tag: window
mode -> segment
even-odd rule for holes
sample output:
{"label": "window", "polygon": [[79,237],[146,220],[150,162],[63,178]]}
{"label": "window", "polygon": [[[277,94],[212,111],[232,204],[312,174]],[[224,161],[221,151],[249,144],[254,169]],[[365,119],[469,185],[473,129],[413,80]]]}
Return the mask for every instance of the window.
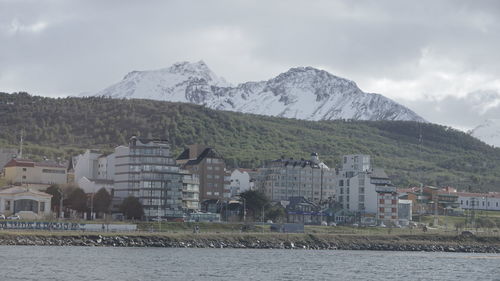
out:
{"label": "window", "polygon": [[23,174],[22,179],[26,179],[26,176],[24,175]]}
{"label": "window", "polygon": [[383,213],[384,212],[384,208],[382,207],[380,207],[379,210],[379,212]]}
{"label": "window", "polygon": [[384,204],[385,203],[384,199],[380,199],[379,202],[380,204]]}
{"label": "window", "polygon": [[25,172],[26,170],[27,172],[27,168],[26,168],[21,169]]}
{"label": "window", "polygon": [[40,212],[45,212],[45,202],[40,202]]}

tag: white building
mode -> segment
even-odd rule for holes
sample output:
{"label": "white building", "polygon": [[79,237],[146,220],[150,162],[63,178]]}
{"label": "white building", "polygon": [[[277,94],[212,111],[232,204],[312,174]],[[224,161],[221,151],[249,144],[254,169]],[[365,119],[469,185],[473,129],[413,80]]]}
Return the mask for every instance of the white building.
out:
{"label": "white building", "polygon": [[235,169],[231,172],[230,183],[231,197],[233,197],[243,192],[250,190],[251,188],[250,174],[246,171],[243,169]]}
{"label": "white building", "polygon": [[79,182],[81,178],[85,177],[90,180],[100,179],[105,180],[113,180],[114,176],[114,153],[107,155],[94,150],[86,150],[85,153],[79,155],[73,158],[74,166],[75,182]]}
{"label": "white building", "polygon": [[400,225],[408,225],[409,223],[412,219],[412,200],[398,199],[398,221]]}
{"label": "white building", "polygon": [[19,214],[21,217],[29,219],[38,218],[42,218],[51,214],[51,201],[52,195],[39,191],[29,189],[25,187],[18,186],[5,189],[0,191],[0,213],[8,216],[14,214]]}
{"label": "white building", "polygon": [[[391,184],[390,180],[382,169],[371,168],[370,155],[356,154],[354,155],[347,155],[343,156],[343,160],[342,167],[339,171],[336,189],[336,200],[340,205],[342,209],[360,213],[360,215],[369,214],[377,214],[385,219],[388,214],[391,219],[394,206],[397,210],[397,202],[393,204],[392,194],[396,192],[396,188]],[[386,201],[386,197],[390,197],[390,201]],[[380,211],[382,207],[384,211]]]}
{"label": "white building", "polygon": [[479,193],[457,192],[458,197],[458,201],[460,208],[465,209],[485,210],[489,210],[500,211],[500,192]]}

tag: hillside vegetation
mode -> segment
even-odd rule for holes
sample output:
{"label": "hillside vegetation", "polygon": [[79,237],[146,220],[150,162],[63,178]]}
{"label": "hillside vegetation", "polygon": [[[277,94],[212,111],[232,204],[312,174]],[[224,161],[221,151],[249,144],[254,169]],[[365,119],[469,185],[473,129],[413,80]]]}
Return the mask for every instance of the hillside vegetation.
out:
{"label": "hillside vegetation", "polygon": [[372,155],[374,165],[384,168],[398,186],[404,187],[421,183],[440,186],[448,185],[475,190],[500,190],[500,151],[462,132],[440,125],[398,121],[309,121],[271,117],[212,110],[197,105],[146,100],[122,100],[97,97],[75,98],[47,98],[21,93],[12,94],[0,93],[0,146],[17,146],[20,132],[23,128],[26,142],[25,151],[35,157],[66,158],[87,148],[98,148],[109,150],[118,145],[125,144],[132,134],[170,139],[175,154],[179,153],[186,144],[201,143],[213,146],[225,156],[228,165],[232,167],[259,167],[269,160],[281,157],[308,158],[311,152],[318,152],[321,158],[330,166],[338,166],[342,155],[352,153],[363,153]]}

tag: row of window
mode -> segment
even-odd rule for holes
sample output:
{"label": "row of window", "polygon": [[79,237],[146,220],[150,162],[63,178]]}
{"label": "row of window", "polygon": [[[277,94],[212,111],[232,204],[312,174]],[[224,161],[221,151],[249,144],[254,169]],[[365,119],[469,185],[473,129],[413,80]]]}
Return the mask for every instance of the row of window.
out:
{"label": "row of window", "polygon": [[[478,206],[479,201],[471,201],[471,206]],[[470,201],[466,200],[466,206],[469,206],[469,202]],[[485,201],[482,201],[482,206],[484,207],[485,205]],[[496,203],[496,207],[499,207],[499,202],[494,202]],[[464,203],[463,199],[462,201],[461,199],[461,205],[465,204]],[[487,206],[490,207],[490,202],[487,202]]]}

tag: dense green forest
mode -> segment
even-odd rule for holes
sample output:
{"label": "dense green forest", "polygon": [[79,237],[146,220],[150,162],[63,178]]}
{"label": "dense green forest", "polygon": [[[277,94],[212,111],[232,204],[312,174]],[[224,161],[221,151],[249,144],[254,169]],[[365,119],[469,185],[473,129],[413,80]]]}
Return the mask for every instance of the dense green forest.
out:
{"label": "dense green forest", "polygon": [[307,121],[212,110],[198,105],[147,100],[122,100],[99,97],[75,98],[49,98],[20,93],[10,94],[0,93],[0,147],[18,146],[20,131],[24,129],[25,151],[33,157],[66,158],[87,148],[98,148],[110,151],[117,145],[126,144],[128,138],[133,134],[169,139],[175,154],[180,153],[184,146],[193,143],[203,143],[214,147],[224,155],[230,167],[259,167],[269,160],[281,157],[308,158],[311,152],[318,152],[321,158],[330,166],[338,167],[342,154],[363,153],[372,155],[374,165],[384,168],[398,186],[403,187],[420,183],[441,186],[448,185],[475,190],[500,190],[500,150],[487,145],[463,132],[439,125],[397,121]]}

